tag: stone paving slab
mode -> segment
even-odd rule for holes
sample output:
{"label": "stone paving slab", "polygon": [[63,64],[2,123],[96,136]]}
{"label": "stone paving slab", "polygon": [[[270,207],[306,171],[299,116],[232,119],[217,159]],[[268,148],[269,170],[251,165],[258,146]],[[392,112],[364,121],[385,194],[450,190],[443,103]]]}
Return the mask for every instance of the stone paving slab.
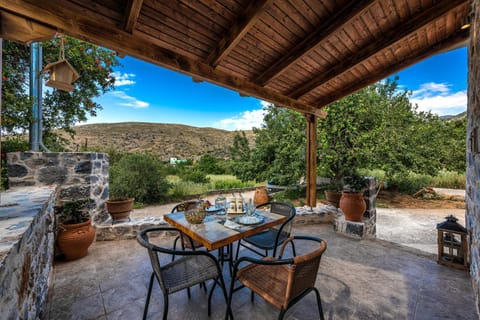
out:
{"label": "stone paving slab", "polygon": [[[377,240],[354,240],[335,234],[329,224],[314,225],[295,225],[293,233],[320,237],[327,241],[328,247],[322,259],[316,285],[321,292],[326,319],[478,319],[469,276],[467,272],[439,265],[431,258],[416,254],[400,246]],[[48,303],[49,313],[45,319],[141,319],[151,269],[146,250],[134,240],[94,242],[87,257],[71,262],[57,262],[55,266],[50,298]],[[197,286],[192,289],[192,297],[189,301],[185,292],[178,292],[170,297],[169,319],[222,319],[225,311],[225,303],[218,289],[213,296],[213,315],[209,318],[206,309],[208,296]],[[234,295],[233,311],[236,320],[277,319],[278,311],[257,297],[252,305],[247,289]],[[310,294],[286,314],[285,319],[317,319],[314,294]],[[161,293],[156,283],[153,290],[151,306],[148,319],[160,319],[163,309]],[[161,237],[157,240],[164,245],[171,245],[172,237]],[[296,249],[301,253],[309,249],[299,244]],[[252,254],[242,249],[241,254]],[[225,268],[224,273],[228,277],[228,273]]]}

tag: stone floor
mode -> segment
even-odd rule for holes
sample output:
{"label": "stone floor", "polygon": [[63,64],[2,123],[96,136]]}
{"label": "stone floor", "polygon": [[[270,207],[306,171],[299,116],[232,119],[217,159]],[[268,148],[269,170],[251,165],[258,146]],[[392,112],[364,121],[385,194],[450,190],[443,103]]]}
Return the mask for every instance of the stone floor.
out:
{"label": "stone floor", "polygon": [[[293,233],[318,236],[327,241],[328,247],[322,259],[317,279],[317,287],[321,293],[326,319],[478,319],[468,272],[449,268],[437,264],[431,255],[422,255],[419,251],[381,240],[354,240],[335,234],[331,224],[314,225],[295,225]],[[141,319],[151,269],[146,250],[133,240],[94,242],[87,257],[71,262],[56,261],[45,319]],[[219,289],[215,290],[212,317],[207,317],[207,295],[198,286],[192,289],[192,297],[189,301],[185,291],[170,296],[169,319],[223,319],[225,310],[225,303]],[[252,305],[247,289],[234,294],[233,311],[236,319],[277,319],[278,311],[258,297]],[[310,294],[287,313],[285,319],[317,319],[314,295]],[[161,319],[163,309],[161,292],[155,284],[148,319]],[[172,238],[160,238],[161,243],[169,245]],[[307,250],[306,246],[300,246],[299,250]],[[228,277],[228,270],[223,273]]]}

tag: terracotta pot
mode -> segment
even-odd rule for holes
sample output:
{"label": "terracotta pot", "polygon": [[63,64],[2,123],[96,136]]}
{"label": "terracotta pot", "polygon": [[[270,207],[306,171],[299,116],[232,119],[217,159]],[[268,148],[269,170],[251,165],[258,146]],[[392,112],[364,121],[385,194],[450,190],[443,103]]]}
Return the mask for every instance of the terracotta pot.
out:
{"label": "terracotta pot", "polygon": [[342,194],[339,205],[340,209],[343,211],[346,220],[357,222],[361,222],[364,213],[366,209],[366,205],[365,201],[363,197],[363,193],[356,193],[342,192]]}
{"label": "terracotta pot", "polygon": [[340,197],[341,199],[342,194],[341,192],[327,191],[323,192],[325,193],[326,201],[331,205],[337,208],[339,207]]}
{"label": "terracotta pot", "polygon": [[129,199],[121,200],[108,200],[106,201],[107,209],[112,218],[112,220],[117,220],[124,219],[129,217],[130,213],[133,209],[134,198],[127,198]]}
{"label": "terracotta pot", "polygon": [[94,228],[91,223],[91,218],[86,221],[81,223],[75,224],[61,224],[60,228],[61,230],[57,237],[57,242],[58,246],[65,256],[65,260],[73,260],[81,258],[87,255],[89,246],[91,245],[93,241],[95,236],[95,232]]}
{"label": "terracotta pot", "polygon": [[254,204],[257,205],[265,203],[269,201],[269,196],[266,188],[264,187],[260,188],[256,188],[254,196]]}

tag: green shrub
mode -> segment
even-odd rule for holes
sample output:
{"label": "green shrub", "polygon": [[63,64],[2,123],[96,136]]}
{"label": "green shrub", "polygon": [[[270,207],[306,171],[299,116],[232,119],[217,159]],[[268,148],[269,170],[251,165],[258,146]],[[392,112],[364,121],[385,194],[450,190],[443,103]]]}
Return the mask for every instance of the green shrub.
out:
{"label": "green shrub", "polygon": [[197,183],[202,183],[207,184],[205,183],[211,182],[210,181],[206,174],[200,170],[196,169],[189,168],[182,171],[179,175],[182,180]]}
{"label": "green shrub", "polygon": [[433,177],[431,187],[446,188],[461,189],[465,189],[466,185],[466,177],[465,173],[461,173],[443,170],[441,170],[437,176]]}
{"label": "green shrub", "polygon": [[418,174],[411,172],[406,173],[401,173],[395,175],[387,181],[387,187],[390,189],[395,189],[401,192],[412,194],[425,187],[431,186],[432,177],[428,175],[422,174]]}
{"label": "green shrub", "polygon": [[148,204],[159,202],[167,198],[169,184],[165,177],[165,172],[162,167],[162,163],[158,159],[151,155],[146,153],[135,153],[125,155],[117,162],[110,166],[110,198],[134,197],[136,201]]}

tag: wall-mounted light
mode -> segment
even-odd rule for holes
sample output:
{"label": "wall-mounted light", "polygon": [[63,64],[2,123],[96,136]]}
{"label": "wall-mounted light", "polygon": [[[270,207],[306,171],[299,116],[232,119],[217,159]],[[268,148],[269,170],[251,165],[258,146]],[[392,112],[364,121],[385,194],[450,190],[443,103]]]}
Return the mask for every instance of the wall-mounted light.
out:
{"label": "wall-mounted light", "polygon": [[471,27],[471,16],[469,15],[464,17],[463,17],[461,21],[461,25],[460,29],[463,30],[467,29]]}

